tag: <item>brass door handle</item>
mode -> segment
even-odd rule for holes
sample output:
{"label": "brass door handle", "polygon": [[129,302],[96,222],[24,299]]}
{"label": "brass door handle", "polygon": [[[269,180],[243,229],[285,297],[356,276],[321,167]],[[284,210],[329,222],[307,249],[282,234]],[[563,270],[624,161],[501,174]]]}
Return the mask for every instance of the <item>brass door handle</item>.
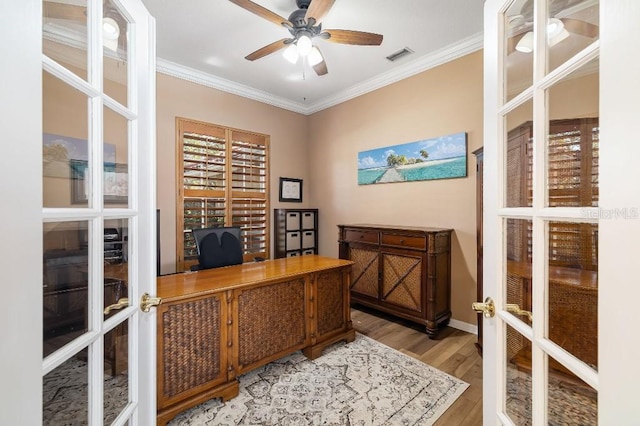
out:
{"label": "brass door handle", "polygon": [[140,307],[140,309],[144,312],[149,312],[151,307],[157,306],[161,304],[162,300],[161,298],[155,297],[151,297],[148,293],[144,293],[141,298]]}
{"label": "brass door handle", "polygon": [[495,306],[493,300],[489,297],[487,297],[484,303],[478,302],[472,303],[472,309],[477,312],[482,313],[487,318],[492,318],[495,314]]}
{"label": "brass door handle", "polygon": [[117,303],[109,305],[110,306],[105,307],[104,312],[103,310],[104,315],[107,315],[112,312],[110,311],[122,309],[129,306],[129,302],[128,298],[120,298]]}
{"label": "brass door handle", "polygon": [[530,321],[533,321],[533,317],[532,312],[524,310],[523,310],[516,304],[506,304],[506,307],[505,307],[507,311],[517,315],[524,315],[528,317]]}

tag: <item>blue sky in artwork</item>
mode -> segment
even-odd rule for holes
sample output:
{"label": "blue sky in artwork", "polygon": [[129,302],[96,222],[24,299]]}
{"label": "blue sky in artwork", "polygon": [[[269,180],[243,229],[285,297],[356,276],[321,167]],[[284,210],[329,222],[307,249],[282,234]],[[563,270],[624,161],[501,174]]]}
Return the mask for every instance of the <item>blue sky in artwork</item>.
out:
{"label": "blue sky in artwork", "polygon": [[391,154],[404,155],[408,158],[422,158],[420,154],[420,150],[427,150],[429,156],[427,161],[459,157],[466,155],[466,132],[458,133],[404,144],[396,145],[365,151],[358,153],[358,169],[366,169],[387,166],[387,157]]}

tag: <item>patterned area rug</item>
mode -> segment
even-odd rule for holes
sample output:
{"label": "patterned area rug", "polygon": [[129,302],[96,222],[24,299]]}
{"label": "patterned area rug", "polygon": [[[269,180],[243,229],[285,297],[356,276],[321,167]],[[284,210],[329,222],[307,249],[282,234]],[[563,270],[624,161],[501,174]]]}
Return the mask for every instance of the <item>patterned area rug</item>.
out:
{"label": "patterned area rug", "polygon": [[468,384],[406,355],[360,334],[356,334],[356,340],[348,344],[341,342],[327,348],[322,356],[312,362],[298,352],[239,377],[240,385],[240,395],[224,404],[218,399],[211,400],[177,416],[169,425],[334,425],[432,425],[467,388]]}
{"label": "patterned area rug", "polygon": [[[548,404],[548,425],[553,426],[597,426],[597,393],[586,385],[581,386],[565,381],[554,376],[549,376],[548,393],[549,397]],[[532,425],[531,408],[532,404],[531,395],[532,384],[530,375],[510,367],[507,371],[507,398],[506,405],[508,414],[515,424],[526,426]]]}

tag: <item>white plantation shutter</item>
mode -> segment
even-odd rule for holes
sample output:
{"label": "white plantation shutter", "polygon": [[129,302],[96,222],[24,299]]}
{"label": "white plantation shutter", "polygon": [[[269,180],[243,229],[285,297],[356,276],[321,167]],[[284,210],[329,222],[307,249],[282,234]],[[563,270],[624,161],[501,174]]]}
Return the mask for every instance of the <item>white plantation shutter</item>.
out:
{"label": "white plantation shutter", "polygon": [[268,222],[268,158],[269,136],[179,118],[177,119],[178,137],[177,169],[179,186],[178,193],[177,230],[177,268],[182,271],[197,262],[197,253],[191,229],[221,226],[241,226],[245,260],[251,260],[257,256],[269,258]]}

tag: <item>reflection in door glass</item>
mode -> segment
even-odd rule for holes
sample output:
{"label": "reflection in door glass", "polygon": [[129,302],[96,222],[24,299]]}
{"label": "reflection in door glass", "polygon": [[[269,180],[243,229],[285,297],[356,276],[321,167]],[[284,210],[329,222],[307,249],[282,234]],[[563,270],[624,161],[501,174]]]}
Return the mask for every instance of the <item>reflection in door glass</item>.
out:
{"label": "reflection in door glass", "polygon": [[104,336],[104,425],[112,424],[113,421],[127,405],[129,399],[128,354],[128,320],[118,325]]}
{"label": "reflection in door glass", "polygon": [[[532,282],[532,222],[529,220],[517,219],[507,219],[506,222],[506,263],[507,267],[506,272],[506,303],[510,306],[504,307],[528,325],[532,325],[532,318],[525,313],[531,311],[531,304],[533,287]],[[519,312],[515,309],[508,308],[519,308]]]}
{"label": "reflection in door glass", "polygon": [[87,6],[85,0],[61,1],[43,0],[42,4],[43,18],[43,53],[52,59],[66,66],[71,71],[83,79],[87,79],[87,18]]}
{"label": "reflection in door glass", "polygon": [[43,206],[48,208],[55,207],[72,207],[76,208],[88,206],[89,183],[88,140],[88,115],[87,111],[88,97],[47,72],[43,71],[43,112],[42,116],[43,124]]}
{"label": "reflection in door glass", "polygon": [[556,361],[549,356],[548,389],[548,425],[575,425],[586,426],[597,425],[597,392],[581,380],[571,373],[565,374],[568,370],[557,368],[562,366]]}
{"label": "reflection in door glass", "polygon": [[83,334],[88,328],[88,226],[88,222],[51,222],[43,224],[43,353],[45,357]]}
{"label": "reflection in door glass", "polygon": [[548,310],[549,332],[549,339],[593,368],[597,370],[598,330],[598,279],[597,275],[598,263],[598,229],[597,224],[550,222],[548,227],[549,241],[549,280],[548,284],[549,302]]}
{"label": "reflection in door glass", "polygon": [[533,81],[533,10],[527,6],[533,2],[521,2],[515,1],[505,13],[504,17],[505,23],[505,58],[504,62],[505,66],[505,101],[509,101],[524,90],[532,85]]}
{"label": "reflection in door glass", "polygon": [[109,96],[123,105],[127,107],[128,71],[128,46],[130,25],[126,18],[122,15],[113,1],[109,0],[105,0],[103,10],[103,46],[104,90],[105,94]]}
{"label": "reflection in door glass", "polygon": [[532,393],[531,370],[531,346],[530,341],[520,334],[513,328],[507,325],[506,328],[506,370],[505,374],[506,384],[506,414],[513,420],[516,425],[532,425]]}
{"label": "reflection in door glass", "polygon": [[43,425],[47,426],[74,425],[88,425],[88,371],[85,350],[70,358],[58,367],[43,377]]}
{"label": "reflection in door glass", "polygon": [[574,0],[570,1],[562,0],[547,0],[549,15],[547,26],[547,44],[549,51],[549,72],[552,71],[599,38],[599,0]]}
{"label": "reflection in door glass", "polygon": [[532,120],[533,102],[529,100],[512,111],[506,116],[507,130],[505,153],[505,178],[506,186],[505,207],[523,207],[532,206],[533,195],[532,191],[533,143],[533,131]]}
{"label": "reflection in door glass", "polygon": [[547,144],[547,165],[548,207],[598,207],[599,191],[599,64],[597,57],[583,66],[559,82],[547,89],[549,108],[548,137]]}
{"label": "reflection in door glass", "polygon": [[104,130],[104,149],[115,152],[112,162],[105,161],[104,166],[104,202],[106,208],[119,208],[128,207],[129,199],[129,164],[128,160],[129,152],[129,121],[124,117],[109,108],[105,107],[103,111],[105,127]]}

